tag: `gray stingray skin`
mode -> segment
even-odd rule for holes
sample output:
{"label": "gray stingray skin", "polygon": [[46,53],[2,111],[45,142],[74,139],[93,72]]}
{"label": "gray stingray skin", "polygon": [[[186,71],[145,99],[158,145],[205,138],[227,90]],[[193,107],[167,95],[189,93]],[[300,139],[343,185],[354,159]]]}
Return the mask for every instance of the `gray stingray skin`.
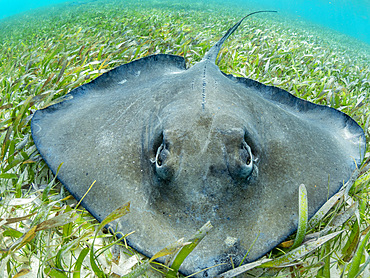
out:
{"label": "gray stingray skin", "polygon": [[96,183],[81,204],[100,221],[116,208],[127,202],[131,201],[131,212],[111,225],[124,234],[134,231],[127,239],[130,245],[147,256],[151,256],[177,239],[190,236],[209,220],[214,227],[184,262],[180,269],[182,273],[189,274],[220,263],[224,264],[201,273],[195,277],[211,277],[231,268],[230,257],[237,266],[251,247],[246,262],[256,260],[281,242],[297,229],[298,211],[298,186],[303,183],[307,186],[310,218],[348,179],[355,167],[361,163],[365,150],[365,137],[363,131],[355,121],[342,112],[302,100],[281,89],[247,79],[225,74],[215,65],[216,56],[227,37],[237,29],[243,19],[226,33],[222,39],[210,49],[201,62],[186,70],[183,57],[168,55],[153,55],[119,66],[89,83],[79,87],[69,93],[69,99],[36,112],[32,120],[32,136],[41,155],[53,172],[63,163],[58,178],[78,201],[96,179]]}

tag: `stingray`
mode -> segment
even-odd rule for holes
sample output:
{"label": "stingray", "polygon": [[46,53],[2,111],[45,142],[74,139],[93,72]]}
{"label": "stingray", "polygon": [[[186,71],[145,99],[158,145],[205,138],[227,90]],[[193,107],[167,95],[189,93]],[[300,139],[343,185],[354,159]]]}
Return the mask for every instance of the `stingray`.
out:
{"label": "stingray", "polygon": [[64,101],[36,111],[31,124],[33,139],[42,157],[54,174],[62,163],[57,177],[77,200],[81,199],[95,180],[94,186],[82,200],[82,205],[100,222],[116,208],[130,200],[131,212],[110,225],[123,234],[133,233],[126,237],[128,245],[149,257],[180,238],[189,238],[209,220],[214,227],[181,265],[180,271],[187,275],[218,264],[196,277],[212,277],[240,263],[249,250],[245,262],[254,261],[271,250],[295,231],[298,225],[298,187],[303,183],[307,188],[309,218],[348,180],[353,170],[360,165],[365,151],[365,138],[363,130],[351,117],[337,110],[300,99],[280,88],[265,85],[253,80],[226,74],[214,63],[224,41],[239,27],[245,17],[237,23],[208,51],[200,62],[187,69],[183,57],[164,54],[151,55],[117,67],[103,74],[94,80],[71,91]]}

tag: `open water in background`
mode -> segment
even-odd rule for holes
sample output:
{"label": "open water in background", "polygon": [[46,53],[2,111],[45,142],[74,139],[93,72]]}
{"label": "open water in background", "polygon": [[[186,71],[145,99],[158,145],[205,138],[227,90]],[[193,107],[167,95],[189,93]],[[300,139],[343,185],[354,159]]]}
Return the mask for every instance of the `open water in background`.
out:
{"label": "open water in background", "polygon": [[[370,45],[370,0],[190,0],[197,3],[201,2],[208,4],[213,2],[227,6],[232,6],[236,7],[240,6],[260,9],[277,10],[280,15],[285,15],[293,19],[306,21],[322,25],[324,27],[332,29],[358,39]],[[57,4],[64,2],[68,2],[72,4],[86,3],[92,0],[79,0],[75,1],[55,0],[0,0],[0,19],[22,12],[44,6]],[[174,2],[181,2],[182,0],[178,1],[174,0]],[[185,1],[189,3],[189,0],[183,0]]]}

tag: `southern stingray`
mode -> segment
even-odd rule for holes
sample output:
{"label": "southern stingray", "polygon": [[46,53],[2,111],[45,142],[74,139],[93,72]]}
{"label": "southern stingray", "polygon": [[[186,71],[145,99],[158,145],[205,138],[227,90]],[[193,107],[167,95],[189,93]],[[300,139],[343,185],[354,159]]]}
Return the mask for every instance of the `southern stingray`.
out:
{"label": "southern stingray", "polygon": [[214,227],[181,266],[180,271],[187,275],[217,264],[197,277],[212,276],[239,264],[249,250],[245,263],[258,259],[280,243],[298,228],[298,186],[302,184],[306,185],[310,217],[348,180],[353,170],[361,163],[365,150],[365,136],[360,126],[346,114],[332,108],[311,103],[296,97],[284,90],[248,79],[229,75],[221,72],[215,62],[224,41],[239,27],[245,17],[236,24],[208,51],[200,62],[187,69],[183,57],[163,54],[153,55],[122,65],[71,91],[66,100],[35,112],[32,121],[32,136],[41,155],[54,174],[62,163],[57,177],[77,200],[81,199],[92,183],[97,181],[81,203],[100,222],[112,211],[126,202],[131,201],[131,212],[110,225],[124,234],[134,231],[126,239],[130,246],[150,257],[161,249],[180,238],[188,238],[209,220]]}

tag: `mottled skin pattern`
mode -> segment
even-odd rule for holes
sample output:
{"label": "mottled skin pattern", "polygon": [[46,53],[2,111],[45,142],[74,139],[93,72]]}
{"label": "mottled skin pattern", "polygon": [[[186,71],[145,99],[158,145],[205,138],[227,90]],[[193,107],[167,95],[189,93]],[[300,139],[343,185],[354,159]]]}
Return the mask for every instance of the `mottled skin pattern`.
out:
{"label": "mottled skin pattern", "polygon": [[131,201],[131,213],[112,225],[124,233],[136,232],[126,238],[131,246],[146,255],[151,256],[177,239],[190,236],[210,219],[214,228],[184,262],[180,269],[185,275],[220,263],[224,264],[197,275],[197,277],[212,276],[231,268],[230,257],[237,266],[250,247],[251,249],[246,261],[252,261],[262,256],[282,241],[297,228],[298,204],[298,186],[305,183],[308,193],[309,216],[313,215],[328,198],[337,192],[363,157],[365,149],[365,141],[362,129],[348,116],[334,109],[310,103],[295,97],[281,89],[264,85],[252,80],[238,78],[222,73],[214,62],[223,42],[240,25],[240,21],[207,53],[202,61],[188,70],[182,57],[170,55],[154,55],[121,66],[70,92],[70,99],[36,112],[32,121],[32,134],[38,150],[53,172],[63,163],[58,178],[76,198],[80,199],[95,179],[94,186],[82,203],[100,222],[113,210],[126,202]]}

